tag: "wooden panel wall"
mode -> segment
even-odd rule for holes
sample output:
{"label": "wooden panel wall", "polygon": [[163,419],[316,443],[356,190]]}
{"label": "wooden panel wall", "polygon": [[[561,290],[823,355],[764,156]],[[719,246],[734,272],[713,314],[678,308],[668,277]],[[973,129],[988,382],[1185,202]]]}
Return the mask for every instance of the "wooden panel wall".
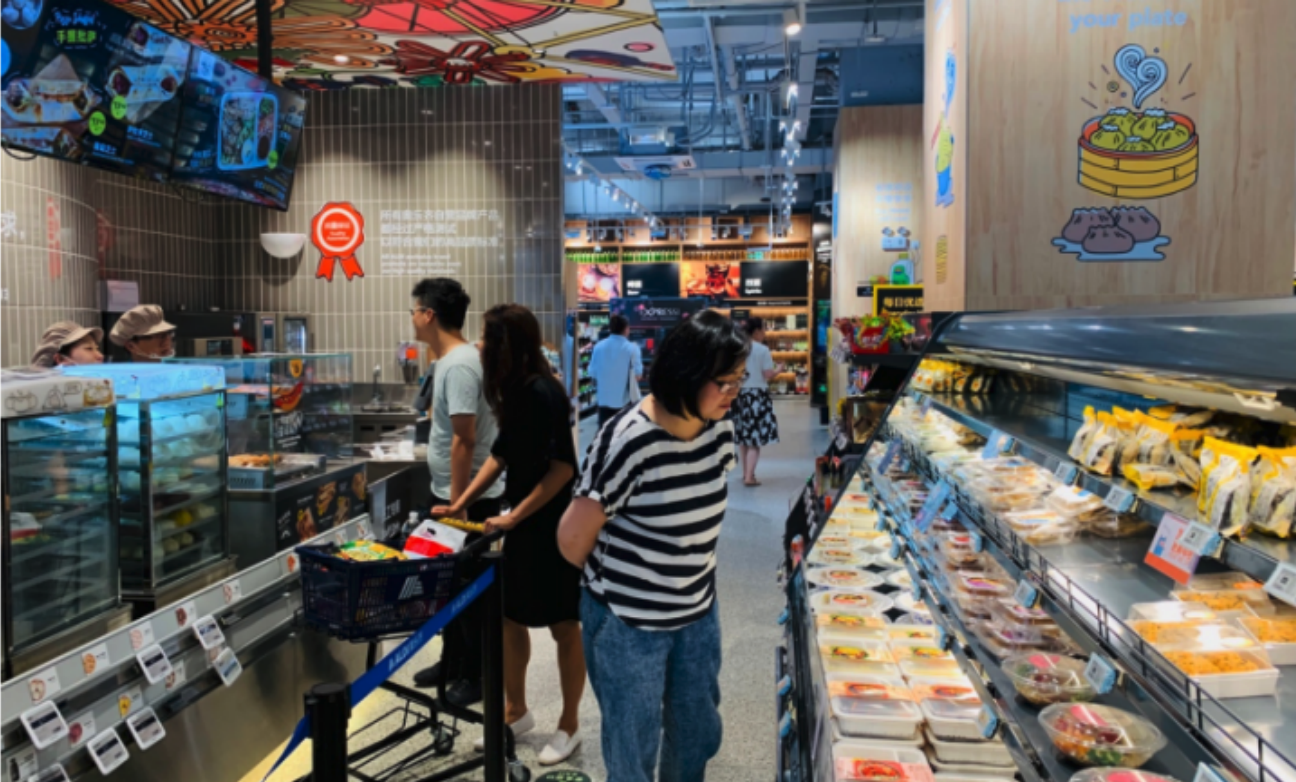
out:
{"label": "wooden panel wall", "polygon": [[[1109,0],[1085,3],[1050,0],[970,0],[971,81],[968,143],[958,148],[971,151],[967,179],[967,308],[1014,309],[1290,295],[1291,263],[1296,250],[1296,53],[1290,39],[1296,28],[1296,2],[1286,0]],[[1195,123],[1196,143],[1153,158],[1135,154],[1116,164],[1128,171],[1108,169],[1119,156],[1080,153],[1084,124],[1121,106],[1140,114],[1151,108],[1177,113]],[[1134,255],[1162,254],[1163,260],[1111,260],[1111,253],[1089,261],[1054,245],[1076,208],[1142,207],[1159,219],[1163,246],[1135,249]],[[1135,108],[1136,85],[1155,85],[1164,71],[1164,83]],[[930,130],[933,62],[928,60],[928,109]],[[1124,77],[1115,59],[1123,48],[1128,58]],[[1082,169],[1097,176],[1082,184]],[[1104,195],[1113,182],[1121,188]]]}
{"label": "wooden panel wall", "polygon": [[[968,55],[968,0],[927,0],[925,23],[924,107],[921,169],[924,183],[923,205],[926,211],[922,235],[922,256],[925,303],[929,311],[962,311],[966,303],[965,256],[965,229],[968,206],[969,160],[968,109],[970,102]],[[939,156],[943,138],[953,148],[948,167]]]}
{"label": "wooden panel wall", "polygon": [[833,293],[834,318],[864,314],[870,310],[870,300],[856,298],[856,284],[876,274],[887,274],[898,254],[882,250],[883,228],[897,231],[904,226],[911,234],[911,241],[921,241],[924,205],[922,196],[922,106],[908,106],[843,108],[835,131],[834,182],[836,187]]}

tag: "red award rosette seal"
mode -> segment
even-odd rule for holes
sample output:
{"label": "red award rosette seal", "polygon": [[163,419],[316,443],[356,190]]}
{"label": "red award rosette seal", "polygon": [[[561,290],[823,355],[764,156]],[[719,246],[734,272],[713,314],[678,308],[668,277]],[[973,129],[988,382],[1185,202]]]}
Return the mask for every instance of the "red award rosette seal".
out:
{"label": "red award rosette seal", "polygon": [[364,221],[361,213],[348,202],[328,202],[311,220],[311,240],[320,252],[321,256],[315,277],[333,281],[335,266],[339,265],[348,280],[365,275],[354,254],[364,241]]}

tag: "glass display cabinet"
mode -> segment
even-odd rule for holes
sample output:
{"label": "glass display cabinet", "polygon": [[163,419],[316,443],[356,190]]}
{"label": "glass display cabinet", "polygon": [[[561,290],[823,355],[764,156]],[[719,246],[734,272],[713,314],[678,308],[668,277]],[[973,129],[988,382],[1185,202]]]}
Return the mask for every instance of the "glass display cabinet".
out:
{"label": "glass display cabinet", "polygon": [[116,547],[118,521],[114,487],[115,435],[112,384],[66,378],[54,372],[6,374],[0,382],[3,386],[3,612],[5,677],[32,667],[129,619],[129,607],[121,606]]}
{"label": "glass display cabinet", "polygon": [[271,354],[251,357],[178,359],[168,363],[217,367],[223,372],[226,386],[231,488],[241,490],[264,490],[324,472],[328,459],[349,457],[353,440],[351,360],[350,354]]}
{"label": "glass display cabinet", "polygon": [[112,378],[117,394],[117,468],[121,519],[120,558],[122,592],[128,599],[157,606],[190,594],[226,569],[229,551],[224,373],[217,367],[131,364],[71,367],[67,373]]}

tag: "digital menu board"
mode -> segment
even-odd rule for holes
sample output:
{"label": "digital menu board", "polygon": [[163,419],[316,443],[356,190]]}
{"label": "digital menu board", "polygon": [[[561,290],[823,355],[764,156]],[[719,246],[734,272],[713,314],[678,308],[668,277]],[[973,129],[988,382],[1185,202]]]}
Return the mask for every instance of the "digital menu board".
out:
{"label": "digital menu board", "polygon": [[3,95],[0,99],[0,137],[6,146],[156,181],[166,180],[172,161],[172,150],[180,113],[180,97],[193,47],[110,5],[94,0],[3,0]]}
{"label": "digital menu board", "polygon": [[767,298],[807,298],[809,288],[808,267],[806,262],[790,261],[745,261],[741,263],[742,297]]}
{"label": "digital menu board", "polygon": [[677,263],[630,263],[622,265],[622,277],[623,297],[674,297],[680,294],[680,271]]}
{"label": "digital menu board", "polygon": [[195,49],[184,88],[183,105],[171,177],[175,184],[286,211],[299,151],[306,106],[306,98],[261,78],[205,50]]}

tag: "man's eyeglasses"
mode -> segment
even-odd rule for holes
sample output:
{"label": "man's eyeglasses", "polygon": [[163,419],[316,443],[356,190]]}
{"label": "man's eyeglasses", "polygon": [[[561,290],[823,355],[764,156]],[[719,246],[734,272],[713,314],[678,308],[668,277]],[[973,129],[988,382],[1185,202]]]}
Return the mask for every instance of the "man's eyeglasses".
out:
{"label": "man's eyeglasses", "polygon": [[409,310],[411,317],[418,313],[423,312],[431,312],[432,310],[426,307],[416,307]]}
{"label": "man's eyeglasses", "polygon": [[713,380],[721,394],[728,394],[736,391],[740,389],[750,377],[750,373],[744,372],[738,379],[731,381],[720,381],[718,378]]}

